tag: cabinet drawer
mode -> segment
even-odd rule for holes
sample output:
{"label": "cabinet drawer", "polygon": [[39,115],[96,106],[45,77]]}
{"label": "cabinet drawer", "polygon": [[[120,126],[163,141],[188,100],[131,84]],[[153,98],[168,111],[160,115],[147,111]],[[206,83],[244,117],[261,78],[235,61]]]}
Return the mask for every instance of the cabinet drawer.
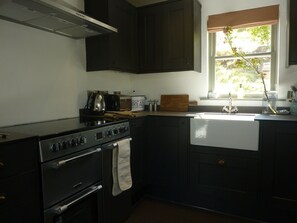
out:
{"label": "cabinet drawer", "polygon": [[37,139],[32,139],[26,139],[26,140],[9,143],[1,145],[0,150],[0,179],[1,179],[32,170],[37,169],[38,167],[38,148]]}
{"label": "cabinet drawer", "polygon": [[252,179],[257,175],[257,164],[256,160],[245,158],[222,155],[204,154],[200,154],[199,161],[200,165],[199,166],[200,171],[199,182],[200,185],[219,187],[228,189],[241,191],[254,190],[256,181]]}
{"label": "cabinet drawer", "polygon": [[244,216],[257,217],[258,208],[258,160],[242,156],[236,156],[217,153],[208,153],[190,152],[189,157],[189,187],[190,195],[188,199],[191,204],[202,207]]}

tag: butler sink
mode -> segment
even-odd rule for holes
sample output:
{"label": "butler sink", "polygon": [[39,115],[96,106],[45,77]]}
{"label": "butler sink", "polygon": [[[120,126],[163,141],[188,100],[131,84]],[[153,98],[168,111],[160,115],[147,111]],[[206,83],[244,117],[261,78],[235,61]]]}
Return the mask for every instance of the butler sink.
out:
{"label": "butler sink", "polygon": [[235,149],[258,151],[259,135],[259,122],[254,120],[256,115],[252,114],[236,114],[214,113],[198,113],[190,120],[191,132],[191,145],[199,145],[213,147],[217,147]]}

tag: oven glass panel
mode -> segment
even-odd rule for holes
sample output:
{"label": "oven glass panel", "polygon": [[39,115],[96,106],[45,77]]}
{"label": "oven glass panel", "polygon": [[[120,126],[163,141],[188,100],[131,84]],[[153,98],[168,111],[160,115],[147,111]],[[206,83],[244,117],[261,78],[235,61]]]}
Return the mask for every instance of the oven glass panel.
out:
{"label": "oven glass panel", "polygon": [[94,196],[89,196],[80,202],[75,205],[71,206],[71,208],[61,215],[57,216],[54,220],[54,223],[97,223],[102,221],[98,219],[100,215],[99,214],[100,211],[98,205],[98,200],[96,194],[95,196],[93,195]]}

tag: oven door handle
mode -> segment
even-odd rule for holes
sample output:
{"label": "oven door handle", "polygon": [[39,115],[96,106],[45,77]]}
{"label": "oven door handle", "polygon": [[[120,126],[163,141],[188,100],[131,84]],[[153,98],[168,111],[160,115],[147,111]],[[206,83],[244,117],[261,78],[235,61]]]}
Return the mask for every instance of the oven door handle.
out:
{"label": "oven door handle", "polygon": [[68,163],[69,162],[74,160],[77,159],[93,154],[101,151],[101,148],[98,148],[94,150],[80,155],[78,155],[68,159],[62,160],[55,162],[53,166],[54,168],[58,168]]}
{"label": "oven door handle", "polygon": [[[112,144],[113,148],[110,149],[112,150],[118,146],[118,143],[117,142]],[[126,138],[130,141],[132,141],[132,138]]]}
{"label": "oven door handle", "polygon": [[64,205],[59,206],[55,208],[55,213],[60,215],[61,214],[65,212],[70,206],[78,202],[84,198],[88,196],[93,193],[97,192],[98,190],[102,189],[102,185],[97,185],[99,186],[94,186],[90,188],[92,189],[83,195]]}

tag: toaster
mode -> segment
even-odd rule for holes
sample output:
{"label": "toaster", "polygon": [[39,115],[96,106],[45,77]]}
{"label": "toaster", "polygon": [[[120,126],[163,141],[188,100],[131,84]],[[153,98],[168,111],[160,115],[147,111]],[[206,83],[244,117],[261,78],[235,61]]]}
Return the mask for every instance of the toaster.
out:
{"label": "toaster", "polygon": [[132,101],[131,96],[127,95],[120,95],[120,110],[123,111],[130,111],[132,106]]}

